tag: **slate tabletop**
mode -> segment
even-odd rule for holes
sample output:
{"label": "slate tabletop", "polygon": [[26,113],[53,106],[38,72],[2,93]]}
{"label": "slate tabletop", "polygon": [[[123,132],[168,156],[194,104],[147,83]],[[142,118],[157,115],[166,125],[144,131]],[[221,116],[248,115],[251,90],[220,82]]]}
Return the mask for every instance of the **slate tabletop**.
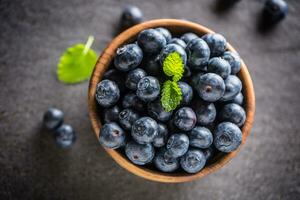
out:
{"label": "slate tabletop", "polygon": [[[131,0],[127,1],[115,0],[35,0],[0,0],[0,199],[107,199],[111,200],[124,199],[162,200],[171,199],[241,199],[245,200],[252,199],[277,200],[282,199],[300,200],[300,39],[300,2],[296,0],[286,0],[289,4],[289,15],[278,25],[266,28],[261,22],[261,13],[264,0],[242,0],[230,6],[219,0]],[[202,24],[224,35],[233,46],[237,49],[249,68],[254,84],[257,106],[253,129],[245,145],[237,156],[228,164],[220,170],[200,180],[179,184],[164,184],[147,181],[129,173],[120,167],[107,155],[94,136],[87,112],[87,94],[88,82],[72,85],[64,85],[57,80],[56,67],[59,57],[66,47],[86,40],[89,34],[97,38],[93,47],[99,54],[115,34],[122,5],[127,3],[135,4],[142,9],[147,20],[157,18],[182,18]],[[70,150],[61,150],[54,145],[51,134],[42,127],[41,120],[43,113],[50,106],[55,106],[62,109],[65,113],[66,122],[72,125],[78,133],[78,140]]]}

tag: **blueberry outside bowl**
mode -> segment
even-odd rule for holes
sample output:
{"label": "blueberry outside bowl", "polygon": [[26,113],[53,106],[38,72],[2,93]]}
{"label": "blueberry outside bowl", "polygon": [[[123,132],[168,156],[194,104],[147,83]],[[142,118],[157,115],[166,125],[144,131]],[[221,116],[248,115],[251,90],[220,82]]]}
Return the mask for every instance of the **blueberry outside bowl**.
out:
{"label": "blueberry outside bowl", "polygon": [[[128,160],[126,156],[119,151],[109,149],[105,149],[110,156],[121,166],[134,174],[149,180],[161,182],[171,183],[193,181],[191,180],[199,179],[209,174],[218,170],[231,160],[238,152],[246,141],[246,139],[250,132],[254,120],[255,104],[255,95],[252,81],[246,65],[242,61],[242,66],[240,71],[238,74],[243,84],[243,92],[245,100],[244,107],[246,111],[247,117],[246,121],[242,128],[243,135],[242,144],[236,151],[227,154],[221,153],[217,154],[201,171],[195,174],[189,174],[184,172],[170,173],[164,173],[154,169],[135,165]],[[148,21],[128,29],[113,39],[102,53],[97,62],[90,80],[88,96],[88,104],[89,114],[94,131],[94,132],[98,140],[101,126],[100,116],[101,110],[96,101],[95,96],[96,86],[101,80],[104,73],[112,61],[118,47],[135,40],[139,32],[145,29],[160,27],[166,27],[173,35],[189,32],[193,32],[201,36],[207,33],[212,33],[213,31],[199,24],[182,20],[168,19],[160,19],[156,20]],[[235,49],[228,43],[228,50],[235,52]]]}

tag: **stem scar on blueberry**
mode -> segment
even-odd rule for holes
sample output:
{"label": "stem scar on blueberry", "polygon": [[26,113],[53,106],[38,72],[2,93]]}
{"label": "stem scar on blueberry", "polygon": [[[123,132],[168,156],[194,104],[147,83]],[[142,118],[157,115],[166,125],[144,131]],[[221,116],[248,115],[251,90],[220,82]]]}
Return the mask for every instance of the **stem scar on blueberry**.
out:
{"label": "stem scar on blueberry", "polygon": [[210,86],[206,86],[205,91],[209,93],[210,92],[212,91],[212,87]]}

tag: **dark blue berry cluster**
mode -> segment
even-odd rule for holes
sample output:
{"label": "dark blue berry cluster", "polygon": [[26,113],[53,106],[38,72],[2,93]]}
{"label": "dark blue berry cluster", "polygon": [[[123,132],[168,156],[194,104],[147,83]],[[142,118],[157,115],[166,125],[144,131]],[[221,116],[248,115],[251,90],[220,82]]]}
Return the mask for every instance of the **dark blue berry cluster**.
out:
{"label": "dark blue berry cluster", "polygon": [[44,126],[48,129],[52,131],[54,131],[54,138],[57,145],[62,148],[68,148],[72,146],[76,139],[75,131],[73,129],[70,125],[62,123],[64,122],[64,115],[62,111],[56,108],[49,108],[44,114],[43,120]]}
{"label": "dark blue berry cluster", "polygon": [[[104,79],[97,85],[95,97],[101,107],[103,124],[99,136],[99,141],[105,148],[116,149],[121,148],[131,162],[137,165],[153,165],[159,170],[165,172],[173,172],[181,169],[188,173],[197,173],[219,152],[228,153],[236,150],[242,142],[242,133],[241,129],[246,119],[246,113],[243,107],[242,83],[237,75],[241,67],[241,60],[238,54],[227,50],[227,41],[221,34],[211,33],[201,36],[191,33],[186,33],[178,37],[172,37],[171,33],[165,28],[144,29],[137,37],[137,41],[120,47],[116,52],[113,64],[104,75]],[[161,101],[161,93],[162,83],[170,78],[163,73],[162,64],[165,58],[173,52],[177,52],[182,59],[185,72],[183,78],[178,82],[182,95],[181,103],[175,110],[168,112],[163,108]]]}

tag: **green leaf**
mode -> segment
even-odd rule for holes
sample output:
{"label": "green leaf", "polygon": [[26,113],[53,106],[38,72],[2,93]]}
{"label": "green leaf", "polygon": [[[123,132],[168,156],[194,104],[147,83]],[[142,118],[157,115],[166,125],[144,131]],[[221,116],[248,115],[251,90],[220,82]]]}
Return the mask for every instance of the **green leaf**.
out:
{"label": "green leaf", "polygon": [[88,79],[91,75],[94,67],[97,60],[97,56],[95,52],[91,49],[90,48],[93,42],[94,38],[90,36],[86,44],[77,44],[67,49],[66,50],[60,58],[57,68],[57,75],[59,80],[65,83],[71,84],[72,83],[77,83]]}
{"label": "green leaf", "polygon": [[167,80],[163,85],[161,101],[163,108],[168,112],[169,112],[175,109],[180,103],[182,99],[182,92],[177,82],[173,81]]}
{"label": "green leaf", "polygon": [[184,72],[184,66],[183,61],[181,55],[177,52],[172,52],[167,56],[163,62],[163,69],[164,73],[168,76],[173,76],[173,80],[175,81],[179,81],[182,77]]}

